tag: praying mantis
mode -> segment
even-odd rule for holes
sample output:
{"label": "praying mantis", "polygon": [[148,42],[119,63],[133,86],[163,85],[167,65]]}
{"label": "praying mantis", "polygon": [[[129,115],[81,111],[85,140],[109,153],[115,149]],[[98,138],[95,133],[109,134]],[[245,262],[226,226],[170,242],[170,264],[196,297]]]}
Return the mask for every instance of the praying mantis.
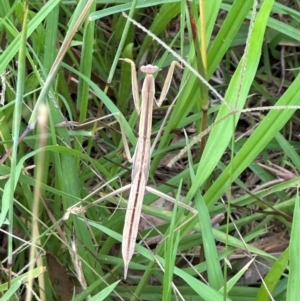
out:
{"label": "praying mantis", "polygon": [[[180,64],[176,61],[172,62],[167,75],[159,100],[155,100],[155,86],[153,74],[159,71],[159,67],[152,65],[141,66],[141,71],[146,74],[143,84],[141,94],[142,102],[139,101],[138,84],[135,65],[133,61],[129,59],[121,59],[131,65],[132,89],[133,98],[136,110],[140,117],[138,138],[135,151],[133,157],[130,156],[127,140],[123,139],[127,157],[129,162],[133,163],[129,196],[123,231],[122,253],[124,264],[124,277],[126,280],[129,263],[133,255],[135,243],[137,235],[144,195],[146,190],[163,198],[173,201],[173,198],[152,188],[147,185],[149,174],[151,155],[155,147],[155,142],[151,147],[150,140],[152,125],[153,99],[159,108],[165,98],[170,86],[171,80],[175,67],[182,68]],[[124,137],[124,130],[122,134]]]}
{"label": "praying mantis", "polygon": [[[129,146],[126,137],[125,131],[122,125],[121,119],[117,117],[120,124],[121,132],[126,156],[128,160],[132,164],[131,183],[124,186],[106,195],[93,203],[94,204],[102,201],[112,196],[130,189],[123,231],[122,250],[122,254],[124,265],[124,280],[127,277],[128,267],[134,252],[135,243],[136,241],[144,196],[146,191],[156,195],[168,201],[175,202],[174,198],[155,189],[147,185],[151,159],[151,155],[156,145],[157,137],[151,147],[152,118],[154,99],[158,107],[162,105],[170,86],[175,67],[182,69],[181,65],[176,60],[171,63],[159,100],[155,100],[155,84],[153,74],[159,71],[158,67],[150,64],[141,67],[141,71],[146,75],[142,86],[141,95],[141,104],[138,89],[138,83],[135,64],[131,59],[124,58],[123,61],[131,65],[131,71],[132,91],[135,108],[140,118],[139,123],[139,131],[135,151],[133,156],[130,155]],[[180,203],[180,206],[189,210],[196,214],[196,211],[183,203]],[[68,215],[71,210],[65,214],[65,220]]]}

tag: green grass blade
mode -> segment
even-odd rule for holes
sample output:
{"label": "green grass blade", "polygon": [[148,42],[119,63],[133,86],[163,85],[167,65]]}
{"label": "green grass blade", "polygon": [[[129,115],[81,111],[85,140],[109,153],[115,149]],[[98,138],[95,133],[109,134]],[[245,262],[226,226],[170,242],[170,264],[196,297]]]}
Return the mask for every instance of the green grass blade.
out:
{"label": "green grass blade", "polygon": [[273,292],[278,284],[280,279],[282,276],[287,266],[289,259],[289,248],[287,248],[280,256],[276,262],[275,262],[270,270],[264,279],[264,283],[262,283],[260,288],[258,292],[256,301],[266,301],[271,300],[269,293],[273,293]]}
{"label": "green grass blade", "polygon": [[289,274],[287,290],[287,301],[297,300],[300,294],[300,285],[299,287],[300,279],[300,269],[299,265],[300,251],[300,239],[299,232],[300,224],[300,220],[299,187],[297,190],[297,195],[295,203],[293,221],[291,233],[290,243],[289,250]]}
{"label": "green grass blade", "polygon": [[[36,16],[29,22],[27,32],[27,38],[30,37],[33,32],[39,25],[47,16],[53,9],[54,7],[60,3],[60,0],[54,0],[48,2],[44,5]],[[19,34],[9,45],[5,50],[0,56],[0,74],[4,71],[6,67],[15,55],[17,52],[20,46],[20,40],[21,34]]]}
{"label": "green grass blade", "polygon": [[88,300],[93,301],[100,301],[104,300],[109,296],[110,296],[113,291],[119,283],[121,281],[119,280],[118,280],[107,287],[100,292],[95,295],[91,298]]}
{"label": "green grass blade", "polygon": [[[256,18],[249,44],[249,49],[247,53],[247,57],[244,57],[245,61],[245,66],[243,60],[240,63],[229,85],[225,98],[228,104],[238,110],[243,108],[247,98],[250,87],[255,75],[260,58],[258,54],[261,50],[264,34],[264,30],[266,26],[273,3],[273,0],[265,0]],[[239,114],[232,116],[223,121],[220,126],[215,126],[211,132],[196,174],[196,180],[192,185],[187,196],[187,200],[190,200],[196,192],[208,177],[216,166],[228,145],[233,133],[233,120],[237,122]],[[220,108],[216,121],[221,120],[227,115],[231,113],[231,109],[227,105],[223,103]],[[241,84],[240,79],[243,73],[243,81]],[[239,90],[238,99],[237,98],[237,91]],[[215,156],[211,156],[212,152]]]}
{"label": "green grass blade", "polygon": [[26,64],[25,60],[26,56],[26,45],[27,27],[28,7],[26,1],[23,7],[23,12],[24,14],[23,19],[22,30],[19,53],[18,60],[19,64],[18,71],[17,87],[16,92],[16,100],[14,109],[12,135],[14,143],[13,146],[11,162],[11,169],[10,180],[5,187],[9,190],[7,199],[3,199],[2,204],[2,208],[0,216],[0,225],[2,226],[7,213],[6,209],[8,209],[8,217],[9,222],[8,231],[9,232],[8,239],[8,264],[12,266],[13,242],[14,216],[14,194],[17,181],[16,171],[17,167],[18,155],[18,141],[20,130],[22,115],[22,105],[23,101],[24,87],[26,68]]}

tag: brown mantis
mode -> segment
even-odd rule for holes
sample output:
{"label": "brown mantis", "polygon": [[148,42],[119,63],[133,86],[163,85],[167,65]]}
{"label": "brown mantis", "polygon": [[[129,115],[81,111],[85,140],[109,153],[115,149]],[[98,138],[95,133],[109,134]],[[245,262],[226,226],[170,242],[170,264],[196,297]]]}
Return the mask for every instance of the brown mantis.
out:
{"label": "brown mantis", "polygon": [[[122,125],[121,119],[117,118],[121,126],[121,130],[125,152],[129,162],[133,164],[131,178],[131,183],[103,197],[96,201],[97,203],[112,196],[130,189],[130,190],[123,231],[122,253],[124,264],[124,278],[126,278],[129,264],[134,252],[135,243],[136,241],[144,196],[146,191],[156,195],[169,201],[174,202],[174,198],[159,191],[151,187],[147,186],[151,159],[151,155],[155,147],[157,139],[156,138],[152,146],[150,140],[152,128],[152,123],[153,101],[160,107],[169,89],[173,73],[176,66],[182,68],[180,64],[176,61],[172,62],[170,67],[159,99],[155,100],[155,86],[153,74],[159,71],[159,67],[152,65],[141,66],[141,71],[146,74],[143,84],[141,94],[142,100],[140,104],[139,96],[137,76],[134,62],[129,59],[121,59],[131,65],[132,89],[133,98],[136,110],[140,117],[138,138],[134,154],[131,158],[125,131]],[[195,210],[182,203],[179,205],[194,212]]]}
{"label": "brown mantis", "polygon": [[[122,254],[124,262],[124,277],[126,279],[129,263],[133,255],[135,243],[137,235],[144,195],[146,190],[166,199],[173,201],[173,198],[147,186],[150,166],[151,154],[155,146],[154,142],[151,148],[150,140],[152,124],[153,101],[155,98],[155,86],[153,74],[160,70],[157,66],[150,65],[142,66],[141,71],[146,74],[143,84],[141,93],[142,101],[141,106],[139,99],[137,76],[134,62],[129,59],[122,59],[126,62],[131,64],[132,84],[132,90],[135,107],[140,116],[138,140],[133,158],[130,155],[126,138],[124,144],[129,162],[133,162],[132,175],[131,180],[132,180],[125,219],[123,233]],[[171,81],[175,66],[182,68],[178,62],[173,61],[169,69],[159,100],[155,100],[158,107],[160,107],[167,94]]]}

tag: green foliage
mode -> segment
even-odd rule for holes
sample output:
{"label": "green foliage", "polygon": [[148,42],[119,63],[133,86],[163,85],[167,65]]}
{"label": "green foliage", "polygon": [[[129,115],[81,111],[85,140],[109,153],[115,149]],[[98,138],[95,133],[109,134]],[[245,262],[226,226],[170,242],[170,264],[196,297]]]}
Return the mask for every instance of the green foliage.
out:
{"label": "green foliage", "polygon": [[[13,295],[18,300],[22,283],[35,279],[34,291],[43,299],[84,300],[90,296],[96,300],[109,299],[174,300],[181,295],[184,300],[294,300],[298,295],[300,275],[297,263],[300,243],[297,233],[299,220],[298,171],[300,167],[297,111],[300,97],[299,57],[296,47],[300,41],[299,26],[300,15],[297,0],[284,5],[272,0],[254,1],[111,1],[99,0],[59,1],[28,1],[28,14],[25,18],[26,1],[0,0],[0,72],[1,76],[0,145],[3,162],[0,166],[1,207],[0,220],[3,229],[8,228],[9,242],[7,248],[10,261],[14,250],[13,272],[20,273],[8,291],[6,276],[2,281],[3,301]],[[147,192],[144,199],[142,224],[150,221],[140,232],[141,242],[137,244],[126,281],[116,281],[123,277],[123,264],[120,248],[128,193],[124,192],[97,203],[97,199],[130,183],[131,165],[122,157],[123,145],[118,121],[123,125],[134,153],[138,116],[132,103],[130,68],[119,60],[125,57],[133,59],[137,66],[151,62],[163,69],[156,77],[156,90],[159,95],[165,72],[174,57],[171,52],[121,14],[128,11],[130,16],[166,43],[180,58],[184,70],[176,75],[160,115],[155,108],[153,123],[153,138],[161,130],[162,134],[152,156],[149,184],[162,192],[176,196],[175,210],[150,206],[158,197]],[[81,292],[56,287],[52,269],[44,273],[43,264],[47,267],[46,253],[52,254],[72,274],[75,285]],[[45,145],[41,145],[41,135],[35,125],[40,122],[39,107],[41,103],[47,104],[49,120]],[[32,240],[39,246],[36,250],[44,260],[30,275],[26,270]],[[35,199],[39,199],[38,236],[32,237],[34,222],[32,215]],[[57,281],[66,281],[73,288],[73,282],[62,273],[55,273]],[[176,102],[165,124],[162,119],[175,98]],[[246,270],[246,257],[251,255],[256,261]],[[166,155],[171,153],[174,163],[168,171]],[[255,275],[259,268],[261,276],[251,279],[246,275],[249,270]],[[197,35],[194,39],[190,20],[195,20]],[[22,132],[26,134],[18,145],[14,143]],[[199,3],[206,19],[199,18]],[[205,100],[210,100],[210,109],[204,110]],[[183,128],[187,131],[187,138],[177,132]],[[186,209],[187,205],[198,211],[196,215]],[[14,144],[13,152],[5,160],[5,155]],[[271,240],[272,250],[262,243]],[[42,166],[37,158],[44,151]],[[187,130],[191,127],[197,132],[193,135]],[[150,246],[150,239],[159,239]],[[186,206],[182,209],[181,196]]]}

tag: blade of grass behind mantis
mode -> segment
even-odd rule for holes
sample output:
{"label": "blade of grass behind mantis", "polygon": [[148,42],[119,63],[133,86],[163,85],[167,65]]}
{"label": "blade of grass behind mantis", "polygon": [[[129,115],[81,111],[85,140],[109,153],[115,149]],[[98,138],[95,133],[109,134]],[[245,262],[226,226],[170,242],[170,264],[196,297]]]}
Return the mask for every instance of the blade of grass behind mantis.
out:
{"label": "blade of grass behind mantis", "polygon": [[207,73],[209,79],[216,69],[222,59],[224,55],[228,50],[231,45],[233,40],[244,21],[250,10],[253,4],[253,0],[249,1],[236,1],[229,7],[228,14],[219,31],[215,39],[214,39],[208,52],[208,69]]}
{"label": "blade of grass behind mantis", "polygon": [[169,230],[169,235],[166,240],[164,244],[165,260],[165,268],[163,282],[165,284],[167,284],[163,286],[163,300],[168,301],[166,300],[171,300],[172,283],[173,279],[174,270],[180,235],[180,231],[175,231],[176,219],[176,215],[178,207],[178,201],[180,196],[180,192],[182,187],[182,182],[181,180],[179,187],[175,203],[172,212],[173,212],[170,224]]}
{"label": "blade of grass behind mantis", "polygon": [[[168,23],[180,13],[183,15],[185,14],[185,10],[181,11],[181,7],[179,1],[174,3],[166,3],[160,8],[159,13],[155,17],[149,29],[153,34],[158,35],[163,31]],[[210,38],[215,22],[217,16],[219,12],[220,4],[220,0],[217,1],[205,1],[206,8],[207,24],[208,28],[206,37],[208,42]],[[139,62],[142,56],[149,47],[153,41],[151,37],[147,36],[144,40],[139,53],[137,57],[137,62]]]}
{"label": "blade of grass behind mantis", "polygon": [[[10,8],[10,4],[9,4],[8,0],[4,0],[0,2],[0,11],[4,13],[3,14],[4,16],[9,15],[9,12],[10,14],[13,10],[13,7]],[[2,18],[1,14],[0,15]],[[15,4],[16,6],[16,3]]]}
{"label": "blade of grass behind mantis", "polygon": [[[84,24],[83,45],[81,55],[79,71],[83,74],[90,79],[91,78],[92,66],[94,47],[91,47],[91,45],[94,45],[94,34],[95,22],[90,21],[86,19]],[[79,122],[85,120],[88,116],[89,94],[89,84],[80,77],[79,76],[79,80],[77,94],[78,95],[77,100],[77,108],[80,113]],[[76,150],[81,150],[81,142],[83,141],[83,137],[79,137],[78,141],[75,145]],[[90,153],[90,147],[91,149],[94,140],[90,139],[88,144],[87,153]],[[90,13],[94,11],[96,7],[96,0],[91,6]],[[76,165],[80,168],[78,165],[80,160],[75,160],[77,161]]]}
{"label": "blade of grass behind mantis", "polygon": [[[1,212],[0,215],[0,225],[2,225],[6,217],[7,212],[8,210],[8,220],[9,222],[8,231],[11,235],[8,235],[8,266],[12,266],[13,240],[13,228],[14,206],[14,193],[17,181],[16,176],[17,159],[18,147],[18,139],[20,131],[23,96],[25,78],[26,62],[25,63],[26,55],[26,45],[27,27],[28,7],[26,1],[23,6],[24,16],[23,18],[22,31],[18,60],[19,64],[18,69],[17,81],[16,96],[15,108],[14,108],[12,133],[13,141],[14,141],[13,146],[11,162],[11,169],[10,178],[6,184],[3,195]],[[7,198],[3,197],[7,194]]]}
{"label": "blade of grass behind mantis", "polygon": [[[201,231],[203,245],[205,256],[205,260],[207,264],[207,272],[209,285],[218,291],[224,284],[224,279],[221,267],[219,263],[219,258],[212,229],[212,226],[210,218],[209,211],[199,190],[198,190],[195,196],[195,200],[196,208],[198,212],[198,221]],[[188,154],[190,177],[193,183],[195,180],[195,174],[193,169],[192,158],[189,150]],[[185,140],[188,141],[187,135]]]}
{"label": "blade of grass behind mantis", "polygon": [[93,296],[93,297],[88,300],[92,301],[100,301],[104,300],[109,296],[111,295],[114,290],[121,280],[119,280],[111,284],[98,293]]}
{"label": "blade of grass behind mantis", "polygon": [[[166,3],[161,6],[159,10],[159,14],[156,14],[154,19],[149,30],[156,35],[159,35],[166,27],[169,22],[177,16],[180,12],[180,3]],[[145,53],[151,45],[153,41],[151,37],[147,35],[144,40],[142,44],[139,52],[136,59],[137,64],[139,63]]]}
{"label": "blade of grass behind mantis", "polygon": [[[258,54],[261,50],[265,29],[274,0],[265,0],[254,21],[250,39],[247,43],[245,53],[236,70],[233,76],[225,96],[228,105],[222,102],[216,121],[221,120],[227,115],[232,112],[228,104],[236,110],[242,109],[246,101],[251,84],[255,76],[260,57]],[[238,113],[234,116],[231,116],[224,121],[221,122],[220,126],[213,127],[208,140],[202,157],[197,169],[196,178],[187,194],[186,201],[189,202],[204,182],[209,176],[216,166],[228,145],[234,131],[234,126],[238,121],[240,113]],[[237,91],[239,92],[237,96]]]}
{"label": "blade of grass behind mantis", "polygon": [[[41,77],[40,82],[43,87],[44,77],[49,72],[54,61],[58,51],[57,46],[57,38],[59,35],[59,18],[60,6],[58,5],[52,9],[46,18],[45,21],[46,26],[45,31],[45,37],[48,37],[43,41],[45,42],[43,63],[40,64],[40,66],[44,66],[44,73]],[[46,184],[51,173],[49,168],[44,168],[44,173],[43,171],[41,182]],[[52,162],[51,161],[51,156],[47,155],[44,158],[43,166],[51,166]],[[61,208],[61,202],[54,202],[53,207],[53,212],[60,212]],[[59,250],[59,244],[60,242],[57,240],[53,240],[53,249]],[[45,191],[43,190],[42,196],[45,197]],[[35,73],[39,76],[39,72]]]}
{"label": "blade of grass behind mantis", "polygon": [[[124,30],[119,45],[119,46],[115,55],[114,61],[113,61],[110,72],[108,76],[107,83],[110,84],[112,79],[118,62],[126,40],[130,24],[129,20],[128,19],[125,25]],[[132,17],[134,13],[137,2],[137,0],[133,0],[131,3],[129,14],[130,17]]]}
{"label": "blade of grass behind mantis", "polygon": [[58,29],[59,23],[58,25],[59,12],[60,8],[58,4],[57,6],[52,9],[46,19],[46,22],[45,35],[47,38],[45,41],[45,45],[44,52],[45,50],[43,66],[45,67],[45,71],[47,75],[55,59],[55,55],[57,54],[57,44],[56,46],[57,41],[56,39],[58,36]]}
{"label": "blade of grass behind mantis", "polygon": [[287,301],[297,300],[300,294],[300,288],[299,284],[300,280],[300,269],[299,265],[300,251],[300,238],[299,233],[300,223],[299,190],[298,186],[294,210],[292,227],[290,243],[289,250],[289,255],[290,265],[287,290]]}
{"label": "blade of grass behind mantis", "polygon": [[289,248],[287,248],[280,256],[269,271],[267,275],[266,275],[264,279],[264,283],[262,283],[257,295],[256,301],[270,301],[269,292],[272,294],[277,285],[285,270],[289,260]]}
{"label": "blade of grass behind mantis", "polygon": [[[90,21],[86,18],[84,25],[83,46],[81,52],[80,68],[79,71],[87,77],[90,78],[92,69],[93,47],[90,46],[94,44],[94,38],[95,22]],[[80,77],[79,79],[77,95],[78,95],[77,108],[80,112],[79,121],[80,122],[84,120],[88,117],[87,113],[89,90],[89,84]],[[96,7],[96,1],[91,6],[90,13],[94,11]]]}

